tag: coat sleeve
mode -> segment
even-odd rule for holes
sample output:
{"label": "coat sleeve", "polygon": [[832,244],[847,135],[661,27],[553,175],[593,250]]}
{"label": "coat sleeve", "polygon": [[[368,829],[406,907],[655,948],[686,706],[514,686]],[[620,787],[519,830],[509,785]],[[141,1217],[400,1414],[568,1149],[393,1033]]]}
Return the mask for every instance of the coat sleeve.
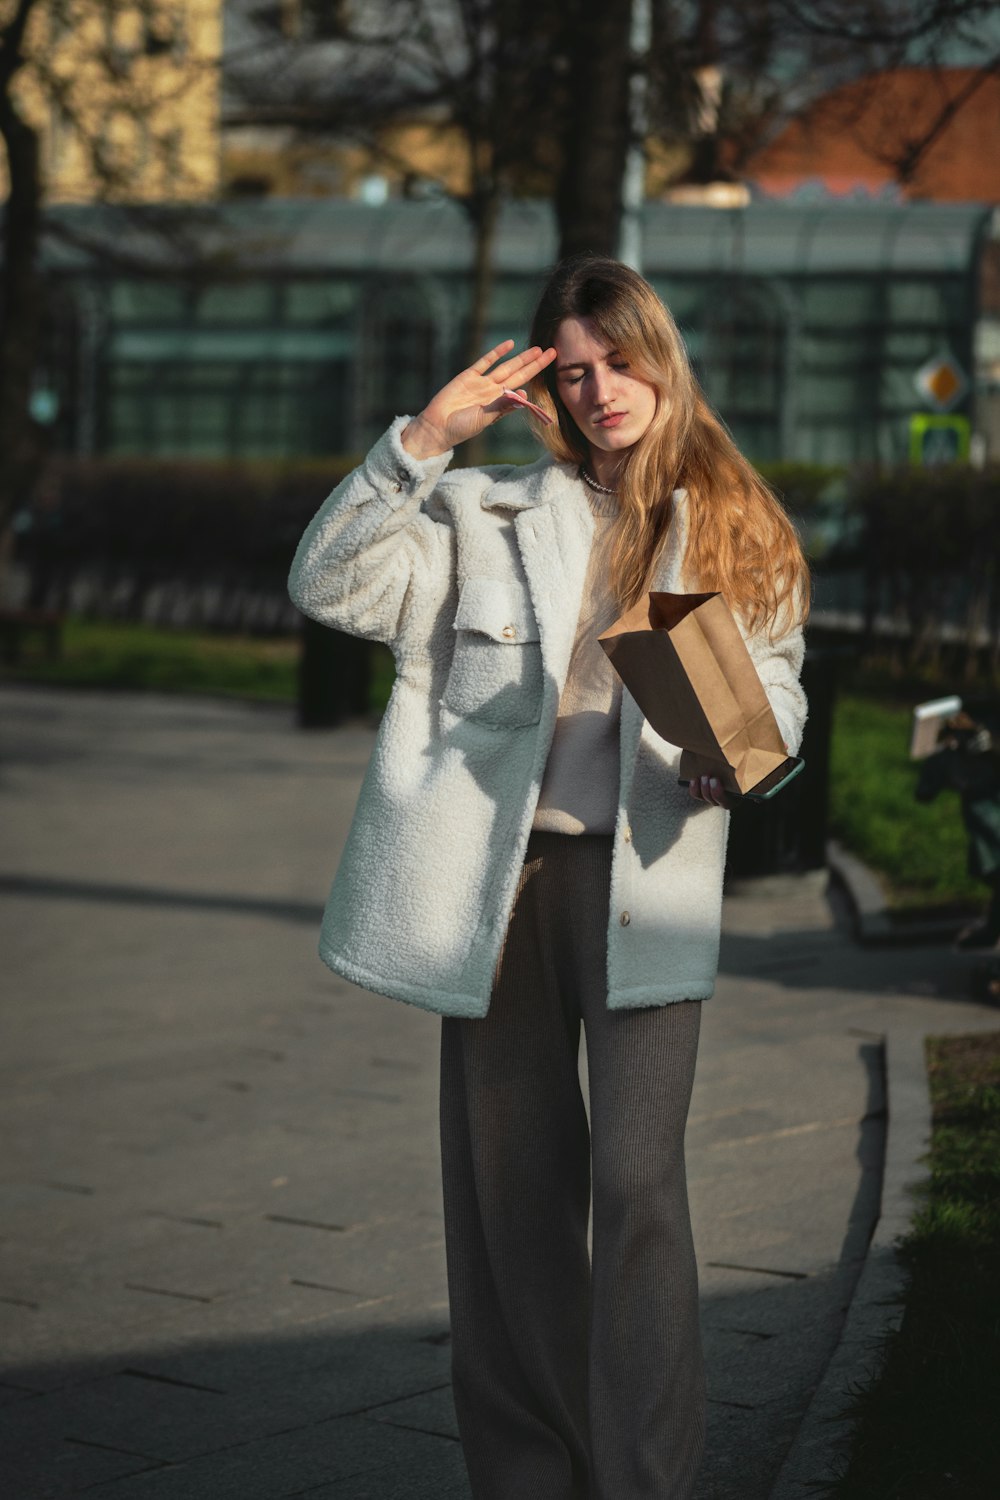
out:
{"label": "coat sleeve", "polygon": [[756,632],[747,639],[747,645],[790,755],[798,753],[807,716],[807,700],[799,679],[804,658],[805,644],[801,625],[794,625],[772,639],[766,627]]}
{"label": "coat sleeve", "polygon": [[304,533],[291,566],[288,589],[292,600],[303,613],[322,623],[368,639],[383,641],[396,651],[405,636],[431,620],[449,590],[453,568],[454,534],[442,510],[437,520],[421,508],[450,462],[452,452],[418,461],[403,448],[399,437],[409,418],[398,418],[370,451],[364,461],[334,489]]}

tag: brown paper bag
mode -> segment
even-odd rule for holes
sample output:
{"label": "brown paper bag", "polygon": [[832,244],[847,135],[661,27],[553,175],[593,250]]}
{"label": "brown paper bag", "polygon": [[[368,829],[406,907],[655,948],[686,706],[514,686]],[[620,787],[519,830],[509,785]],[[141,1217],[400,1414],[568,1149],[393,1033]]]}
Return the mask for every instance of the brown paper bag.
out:
{"label": "brown paper bag", "polygon": [[781,734],[749,653],[728,605],[720,593],[675,594],[652,591],[622,616],[598,640],[652,728],[669,742],[682,748],[679,779],[692,780],[702,775],[715,775],[727,792],[746,794],[787,759]]}

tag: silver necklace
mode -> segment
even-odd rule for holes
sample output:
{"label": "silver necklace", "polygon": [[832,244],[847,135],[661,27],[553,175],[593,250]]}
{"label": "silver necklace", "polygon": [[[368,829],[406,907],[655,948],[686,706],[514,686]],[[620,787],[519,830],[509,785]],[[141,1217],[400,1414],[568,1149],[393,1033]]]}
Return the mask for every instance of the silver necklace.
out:
{"label": "silver necklace", "polygon": [[585,466],[581,464],[580,473],[585,483],[593,490],[599,493],[610,496],[616,496],[618,492],[616,488],[606,487],[595,480],[589,473]]}

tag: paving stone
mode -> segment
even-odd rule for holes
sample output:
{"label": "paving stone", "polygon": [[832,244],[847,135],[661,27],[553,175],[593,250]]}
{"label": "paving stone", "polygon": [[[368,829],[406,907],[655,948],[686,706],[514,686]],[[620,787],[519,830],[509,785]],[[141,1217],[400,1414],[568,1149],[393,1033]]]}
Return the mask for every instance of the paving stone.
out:
{"label": "paving stone", "polygon": [[430,1500],[469,1500],[470,1490],[460,1447],[456,1442],[448,1450],[412,1453],[404,1466],[392,1465],[302,1493],[303,1497],[308,1493],[308,1500],[412,1500],[416,1496],[426,1497]]}
{"label": "paving stone", "polygon": [[[145,1472],[129,1484],[129,1492],[139,1500],[283,1500],[340,1479],[353,1479],[387,1469],[412,1476],[421,1473],[434,1485],[440,1466],[454,1474],[457,1445],[449,1439],[411,1432],[360,1417],[345,1417],[245,1443],[162,1469]],[[115,1486],[99,1485],[90,1492],[92,1500],[120,1500],[122,1490]],[[428,1496],[436,1492],[430,1487],[424,1491]]]}
{"label": "paving stone", "polygon": [[[300,735],[287,712],[233,704],[0,687],[4,729],[0,930],[6,973],[16,975],[0,1015],[0,1131],[5,1143],[0,1218],[0,1430],[17,1441],[7,1448],[4,1500],[39,1500],[87,1490],[97,1500],[277,1500],[306,1493],[316,1500],[468,1500],[449,1389],[448,1313],[437,1139],[438,1018],[355,989],[328,973],[316,958],[317,919],[373,740],[367,729]],[[982,1009],[964,1000],[965,970],[948,952],[856,949],[814,880],[771,893],[749,882],[726,901],[719,988],[706,1007],[687,1146],[710,1388],[708,1449],[697,1500],[764,1500],[835,1342],[877,1207],[882,1129],[877,1037],[888,1028],[959,1030],[981,1021]]]}
{"label": "paving stone", "polygon": [[138,1450],[134,1437],[119,1447],[107,1446],[83,1429],[64,1425],[64,1412],[48,1404],[55,1398],[40,1396],[29,1402],[1,1409],[0,1418],[0,1492],[14,1500],[42,1500],[77,1493],[93,1484],[138,1475],[157,1465],[156,1461]]}
{"label": "paving stone", "polygon": [[449,1383],[435,1390],[381,1405],[369,1413],[374,1419],[407,1429],[423,1431],[458,1440],[459,1434],[453,1399]]}
{"label": "paving stone", "polygon": [[31,1455],[58,1450],[61,1443],[90,1443],[110,1451],[141,1453],[151,1462],[172,1463],[372,1407],[376,1418],[432,1434],[455,1435],[449,1425],[449,1372],[428,1346],[405,1350],[396,1345],[381,1362],[362,1345],[352,1358],[328,1354],[329,1364],[301,1373],[288,1350],[285,1377],[255,1382],[252,1358],[248,1358],[248,1381],[236,1383],[229,1392],[185,1380],[167,1360],[151,1358],[110,1375],[75,1385],[56,1393],[0,1408],[0,1451],[9,1459],[27,1461]]}

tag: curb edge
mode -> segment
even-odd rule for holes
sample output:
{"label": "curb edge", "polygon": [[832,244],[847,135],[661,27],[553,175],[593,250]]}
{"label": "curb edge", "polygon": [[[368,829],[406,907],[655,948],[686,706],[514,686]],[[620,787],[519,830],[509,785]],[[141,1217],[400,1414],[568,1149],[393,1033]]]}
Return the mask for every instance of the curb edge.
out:
{"label": "curb edge", "polygon": [[900,1325],[906,1278],[896,1247],[898,1239],[907,1232],[913,1215],[916,1194],[929,1178],[924,1159],[931,1137],[931,1105],[925,1058],[925,1033],[899,1029],[885,1036],[887,1131],[879,1216],[835,1348],[804,1415],[800,1427],[771,1490],[770,1500],[802,1500],[836,1478],[850,1453],[854,1427],[846,1409],[852,1390],[870,1384],[881,1370],[884,1338]]}
{"label": "curb edge", "polygon": [[894,921],[878,878],[865,863],[835,840],[830,839],[826,846],[827,865],[832,879],[837,881],[845,893],[852,912],[855,939],[863,946],[886,945],[914,947],[937,943],[950,944],[969,918],[965,917],[923,919],[918,923],[904,924]]}

